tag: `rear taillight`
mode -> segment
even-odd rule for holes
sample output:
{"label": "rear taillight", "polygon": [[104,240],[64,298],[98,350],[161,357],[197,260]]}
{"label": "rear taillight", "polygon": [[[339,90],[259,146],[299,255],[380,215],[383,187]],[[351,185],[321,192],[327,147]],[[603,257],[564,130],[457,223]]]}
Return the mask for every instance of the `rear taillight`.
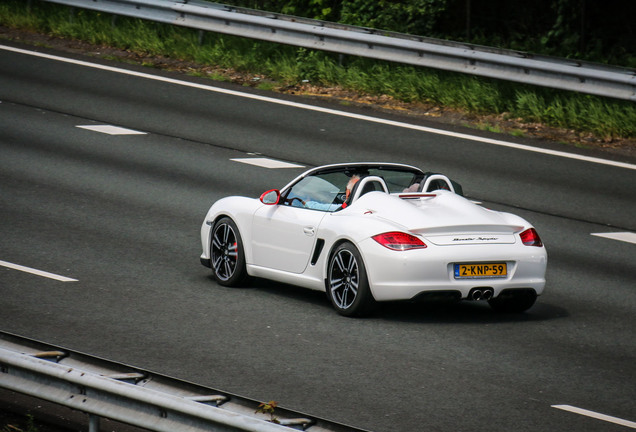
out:
{"label": "rear taillight", "polygon": [[398,251],[402,251],[415,249],[426,248],[426,244],[416,236],[402,232],[389,232],[381,234],[372,237],[376,242],[389,249]]}
{"label": "rear taillight", "polygon": [[529,246],[535,246],[539,247],[544,246],[537,232],[534,228],[529,228],[520,234],[521,239],[524,245]]}

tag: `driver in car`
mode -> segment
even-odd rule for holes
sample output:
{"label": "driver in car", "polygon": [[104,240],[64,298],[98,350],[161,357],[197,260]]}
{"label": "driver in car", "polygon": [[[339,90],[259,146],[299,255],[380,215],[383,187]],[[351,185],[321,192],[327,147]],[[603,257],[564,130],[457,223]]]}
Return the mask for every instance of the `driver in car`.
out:
{"label": "driver in car", "polygon": [[341,207],[344,208],[347,206],[347,201],[348,201],[354,186],[361,178],[357,175],[353,175],[350,179],[347,184],[345,192],[345,198],[342,204],[331,203],[327,203],[315,201],[308,201],[304,203],[304,207],[306,208],[325,211],[334,211]]}

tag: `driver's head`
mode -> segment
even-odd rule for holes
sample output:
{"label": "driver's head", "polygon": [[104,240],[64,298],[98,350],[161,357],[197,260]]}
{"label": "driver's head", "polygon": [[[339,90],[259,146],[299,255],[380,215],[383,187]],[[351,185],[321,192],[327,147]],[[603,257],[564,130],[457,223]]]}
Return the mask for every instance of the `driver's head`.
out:
{"label": "driver's head", "polygon": [[354,186],[360,179],[361,178],[357,175],[353,175],[355,176],[352,176],[347,184],[345,193],[346,195],[346,199],[348,199]]}

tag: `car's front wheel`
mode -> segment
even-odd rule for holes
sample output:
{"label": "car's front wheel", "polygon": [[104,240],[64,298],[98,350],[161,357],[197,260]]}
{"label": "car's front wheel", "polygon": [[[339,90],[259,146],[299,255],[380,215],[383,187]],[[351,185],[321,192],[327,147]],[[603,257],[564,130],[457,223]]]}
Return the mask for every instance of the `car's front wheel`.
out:
{"label": "car's front wheel", "polygon": [[365,267],[360,254],[352,243],[342,243],[334,252],[329,261],[327,280],[327,294],[331,302],[338,313],[345,316],[361,316],[369,313],[373,310],[376,303],[370,290]]}
{"label": "car's front wheel", "polygon": [[238,229],[233,220],[227,217],[223,217],[215,223],[212,232],[210,251],[211,261],[211,265],[215,279],[220,284],[226,286],[235,286],[244,281],[247,275],[245,261],[245,255],[242,240]]}
{"label": "car's front wheel", "polygon": [[497,312],[506,313],[521,313],[533,306],[537,298],[536,290],[530,289],[518,289],[512,290],[504,290],[499,296],[488,301],[492,309]]}

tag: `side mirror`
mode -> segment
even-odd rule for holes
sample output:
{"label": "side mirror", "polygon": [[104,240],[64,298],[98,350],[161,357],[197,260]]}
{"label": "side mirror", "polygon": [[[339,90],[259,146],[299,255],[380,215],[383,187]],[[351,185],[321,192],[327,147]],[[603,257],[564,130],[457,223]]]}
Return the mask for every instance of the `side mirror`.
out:
{"label": "side mirror", "polygon": [[276,189],[272,189],[263,193],[260,197],[260,201],[264,204],[269,205],[274,205],[278,204],[280,197],[280,191]]}

